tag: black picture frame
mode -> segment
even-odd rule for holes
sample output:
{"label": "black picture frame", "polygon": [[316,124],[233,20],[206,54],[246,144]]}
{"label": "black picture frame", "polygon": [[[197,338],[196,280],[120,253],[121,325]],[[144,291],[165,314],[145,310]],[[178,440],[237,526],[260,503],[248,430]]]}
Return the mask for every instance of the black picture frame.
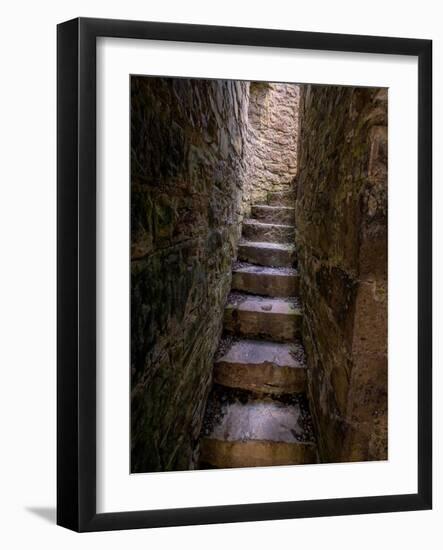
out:
{"label": "black picture frame", "polygon": [[[334,34],[117,20],[79,18],[57,25],[57,59],[57,179],[58,183],[57,302],[57,524],[77,531],[92,531],[327,516],[431,509],[432,505],[432,210],[432,44],[430,40]],[[349,52],[408,55],[418,57],[418,408],[418,490],[416,494],[235,505],[112,513],[96,513],[96,213],[96,37],[108,37],[289,48]]]}

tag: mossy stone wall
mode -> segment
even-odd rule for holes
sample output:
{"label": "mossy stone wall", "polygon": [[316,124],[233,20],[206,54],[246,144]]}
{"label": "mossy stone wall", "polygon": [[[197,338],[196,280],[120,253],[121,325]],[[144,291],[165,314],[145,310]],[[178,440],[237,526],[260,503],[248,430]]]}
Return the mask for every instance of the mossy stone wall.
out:
{"label": "mossy stone wall", "polygon": [[131,468],[133,472],[192,469],[195,459],[194,455],[212,375],[212,360],[221,333],[223,309],[231,284],[231,263],[235,256],[244,207],[243,190],[245,168],[244,151],[246,136],[249,83],[230,81],[131,77],[131,367],[132,371],[131,418]]}

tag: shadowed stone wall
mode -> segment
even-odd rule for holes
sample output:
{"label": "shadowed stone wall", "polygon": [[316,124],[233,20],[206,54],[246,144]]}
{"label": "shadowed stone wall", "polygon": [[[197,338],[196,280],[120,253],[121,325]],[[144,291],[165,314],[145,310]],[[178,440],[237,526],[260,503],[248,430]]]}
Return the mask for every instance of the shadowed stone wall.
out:
{"label": "shadowed stone wall", "polygon": [[223,308],[231,285],[231,261],[235,255],[244,205],[243,194],[249,84],[240,82],[131,77],[131,357],[132,379],[131,413],[132,431],[131,467],[133,472],[186,469],[193,466],[193,455],[211,382],[212,360],[221,333]]}
{"label": "shadowed stone wall", "polygon": [[309,367],[309,387],[312,412],[317,426],[319,448],[322,461],[353,461],[387,459],[387,90],[342,87],[302,86],[300,90],[300,136],[298,188],[296,206],[297,243],[301,284],[301,295],[305,309],[303,333]]}
{"label": "shadowed stone wall", "polygon": [[298,106],[299,96],[299,87],[295,84],[251,82],[250,88],[248,113],[249,117],[247,153],[248,169],[246,179],[247,183],[246,194],[247,202],[252,204],[265,203],[267,192],[287,189],[292,183],[297,171]]}

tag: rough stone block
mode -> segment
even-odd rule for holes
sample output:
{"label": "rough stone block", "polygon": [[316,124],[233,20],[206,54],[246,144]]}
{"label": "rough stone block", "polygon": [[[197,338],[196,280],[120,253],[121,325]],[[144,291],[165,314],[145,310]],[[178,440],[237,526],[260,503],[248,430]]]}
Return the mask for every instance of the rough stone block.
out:
{"label": "rough stone block", "polygon": [[269,339],[278,342],[294,342],[300,331],[302,312],[298,304],[292,301],[279,298],[263,298],[255,296],[238,295],[226,306],[224,316],[224,329],[228,332],[243,336]]}
{"label": "rough stone block", "polygon": [[286,405],[272,401],[254,401],[244,404],[235,402],[222,407],[219,418],[208,435],[202,439],[200,449],[200,461],[221,468],[244,467],[310,463],[316,462],[315,444],[309,441],[304,442],[304,430],[301,420],[302,416],[300,409],[297,405]]}
{"label": "rough stone block", "polygon": [[234,343],[230,349],[214,363],[214,382],[227,387],[244,389],[267,394],[278,394],[302,392],[306,390],[306,369],[304,360],[300,360],[300,346],[271,342],[251,340],[241,340]]}
{"label": "rough stone block", "polygon": [[299,277],[297,271],[291,268],[280,268],[266,267],[249,264],[243,264],[234,268],[232,275],[232,290],[243,291],[264,296],[279,297],[297,296],[298,292],[298,287]]}
{"label": "rough stone block", "polygon": [[311,464],[317,462],[315,445],[311,443],[293,443],[262,441],[253,441],[249,440],[239,441],[226,441],[215,439],[203,438],[200,444],[200,458],[201,462],[208,464],[217,468],[231,468],[275,466],[301,464]]}
{"label": "rough stone block", "polygon": [[283,243],[294,243],[295,231],[293,226],[287,225],[264,223],[253,220],[245,220],[242,227],[243,231],[242,234],[244,239],[248,241]]}
{"label": "rough stone block", "polygon": [[295,245],[259,242],[240,241],[238,248],[238,259],[244,261],[264,266],[279,267],[293,267],[295,260]]}
{"label": "rough stone block", "polygon": [[256,204],[251,207],[251,216],[260,221],[266,223],[272,223],[290,225],[294,225],[295,221],[295,207],[284,207]]}
{"label": "rough stone block", "polygon": [[292,190],[290,191],[281,191],[269,192],[267,196],[267,201],[268,205],[273,206],[284,206],[293,207],[295,204],[295,194]]}

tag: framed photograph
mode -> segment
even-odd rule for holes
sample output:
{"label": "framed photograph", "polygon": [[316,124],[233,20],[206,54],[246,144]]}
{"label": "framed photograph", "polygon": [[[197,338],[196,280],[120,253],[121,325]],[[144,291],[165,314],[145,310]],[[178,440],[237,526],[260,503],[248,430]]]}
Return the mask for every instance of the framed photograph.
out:
{"label": "framed photograph", "polygon": [[428,40],[81,18],[58,25],[58,492],[57,523],[76,532],[430,509],[432,505],[432,399],[431,364],[432,322],[432,154],[432,43]]}

